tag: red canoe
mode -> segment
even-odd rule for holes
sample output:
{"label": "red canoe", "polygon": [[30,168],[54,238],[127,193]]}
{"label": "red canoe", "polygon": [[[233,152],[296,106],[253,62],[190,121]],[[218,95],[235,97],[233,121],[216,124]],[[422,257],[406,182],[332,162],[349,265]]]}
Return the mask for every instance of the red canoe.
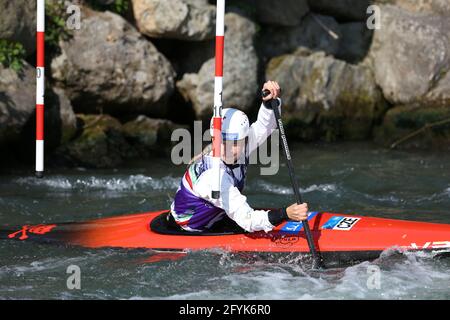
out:
{"label": "red canoe", "polygon": [[[16,228],[3,228],[0,232],[0,239],[26,241],[53,242],[81,246],[89,248],[115,247],[124,248],[146,248],[167,251],[200,250],[218,248],[235,252],[290,253],[294,252],[305,253],[309,251],[302,224],[297,222],[285,222],[269,233],[261,232],[250,233],[238,232],[230,230],[217,233],[198,234],[194,233],[181,233],[171,229],[165,223],[165,211],[151,212],[99,219],[85,222],[41,225],[27,225]],[[450,251],[450,225],[338,214],[325,212],[312,212],[308,220],[317,248],[325,262],[347,263],[354,261],[370,260],[378,257],[382,251],[391,248],[410,251],[433,251],[446,254]]]}

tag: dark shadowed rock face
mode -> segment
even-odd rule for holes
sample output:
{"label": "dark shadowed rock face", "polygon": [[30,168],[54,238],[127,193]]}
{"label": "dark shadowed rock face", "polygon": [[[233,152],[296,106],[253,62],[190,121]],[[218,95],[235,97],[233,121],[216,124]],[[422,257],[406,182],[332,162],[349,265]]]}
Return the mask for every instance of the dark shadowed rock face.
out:
{"label": "dark shadowed rock face", "polygon": [[351,22],[349,23],[340,24],[340,29],[342,37],[339,43],[339,47],[337,53],[335,54],[336,58],[352,63],[358,63],[364,60],[367,55],[369,51],[372,40],[373,34],[372,30],[368,29],[365,22]]}
{"label": "dark shadowed rock face", "polygon": [[365,139],[370,136],[373,123],[380,119],[385,107],[383,98],[375,83],[371,70],[364,66],[354,66],[326,55],[322,52],[311,54],[306,50],[302,50],[295,54],[283,56],[272,59],[267,68],[266,77],[280,82],[283,87],[284,110],[290,132],[295,137],[306,140],[313,140],[321,137],[331,142],[340,138],[351,140]]}
{"label": "dark shadowed rock face", "polygon": [[[11,69],[3,68],[0,64],[0,145],[6,145],[19,152],[22,157],[30,158],[34,156],[36,133],[35,74],[35,69],[25,62],[21,71],[17,72]],[[45,115],[45,142],[46,150],[51,150],[68,141],[73,137],[76,131],[76,120],[70,103],[63,90],[56,88],[46,88]]]}
{"label": "dark shadowed rock face", "polygon": [[77,129],[77,120],[70,101],[66,95],[63,89],[55,87],[51,91],[47,90],[46,95],[46,125],[48,128],[47,136],[51,136],[55,140],[53,146],[57,147],[62,144],[69,142],[76,133]]}
{"label": "dark shadowed rock face", "polygon": [[95,113],[100,110],[113,114],[139,113],[157,115],[164,115],[166,111],[167,101],[173,91],[175,74],[169,61],[157,51],[155,47],[138,33],[130,24],[121,17],[110,12],[100,13],[84,9],[82,27],[79,32],[74,32],[74,38],[68,41],[60,43],[61,54],[52,61],[51,68],[53,78],[65,89],[72,101],[77,112]]}
{"label": "dark shadowed rock face", "polygon": [[[253,38],[256,31],[255,24],[248,19],[233,13],[229,13],[225,15],[226,34],[225,32],[223,100],[225,107],[235,107],[247,111],[252,107],[257,89],[257,72],[258,60],[253,42]],[[211,117],[214,100],[214,74],[215,60],[213,58],[205,62],[198,73],[185,74],[182,79],[177,83],[177,87],[186,100],[191,101],[198,118],[207,119]]]}
{"label": "dark shadowed rock face", "polygon": [[186,40],[202,40],[215,38],[215,6],[209,5],[207,0],[132,0],[134,13],[139,30],[144,34],[150,37],[161,38],[168,38]]}
{"label": "dark shadowed rock face", "polygon": [[385,116],[382,125],[375,129],[375,141],[388,147],[404,149],[410,148],[431,149],[450,150],[450,108],[443,106],[431,106],[425,107],[413,104],[406,106],[400,106],[390,109]]}
{"label": "dark shadowed rock face", "polygon": [[389,5],[381,7],[382,12],[381,29],[375,31],[371,52],[376,80],[382,89],[385,96],[391,103],[404,105],[412,103],[429,104],[450,104],[450,78],[449,74],[450,68],[450,37],[448,31],[450,27],[450,19],[445,16],[414,13]]}
{"label": "dark shadowed rock face", "polygon": [[18,73],[11,69],[6,69],[0,63],[0,144],[7,143],[17,143],[20,137],[20,134],[24,126],[29,119],[35,113],[35,69],[25,62],[23,69]]}
{"label": "dark shadowed rock face", "polygon": [[[315,51],[322,51],[333,55],[338,53],[340,42],[342,36],[339,25],[333,17],[324,16],[315,14],[308,14],[303,19],[299,25],[294,27],[268,27],[264,29],[263,36],[258,39],[258,44],[259,50],[265,58],[271,58],[283,54],[290,53],[301,47],[306,47]],[[334,38],[329,32],[336,34],[338,38]]]}
{"label": "dark shadowed rock face", "polygon": [[308,4],[306,0],[280,0],[276,1],[268,0],[255,0],[254,2],[256,13],[256,17],[258,21],[262,23],[267,24],[282,26],[294,26],[298,25],[301,21],[302,17],[308,13],[309,9]]}
{"label": "dark shadowed rock face", "polygon": [[21,43],[24,47],[28,55],[36,51],[36,1],[24,0],[2,0],[0,3],[0,39],[5,39]]}
{"label": "dark shadowed rock face", "polygon": [[320,13],[325,15],[329,15],[334,17],[341,21],[362,21],[366,19],[366,13],[367,9],[370,4],[370,0],[308,0],[308,3],[312,11]]}

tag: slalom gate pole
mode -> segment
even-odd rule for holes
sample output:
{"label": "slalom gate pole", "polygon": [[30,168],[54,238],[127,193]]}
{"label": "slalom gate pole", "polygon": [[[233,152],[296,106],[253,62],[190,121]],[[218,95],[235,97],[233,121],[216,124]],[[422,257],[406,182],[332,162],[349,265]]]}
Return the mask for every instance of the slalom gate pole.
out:
{"label": "slalom gate pole", "polygon": [[45,55],[44,51],[45,35],[45,0],[37,0],[37,25],[36,40],[37,48],[36,71],[36,151],[35,172],[37,177],[42,178],[44,173],[44,94],[45,86],[44,81],[45,77],[44,60]]}
{"label": "slalom gate pole", "polygon": [[224,26],[225,4],[225,0],[217,0],[216,25],[215,61],[214,97],[213,128],[212,132],[213,134],[212,140],[213,150],[213,177],[212,199],[219,199],[220,195],[220,174],[221,152],[221,147],[222,139],[221,135],[222,117],[222,102],[223,80],[223,69],[224,47]]}

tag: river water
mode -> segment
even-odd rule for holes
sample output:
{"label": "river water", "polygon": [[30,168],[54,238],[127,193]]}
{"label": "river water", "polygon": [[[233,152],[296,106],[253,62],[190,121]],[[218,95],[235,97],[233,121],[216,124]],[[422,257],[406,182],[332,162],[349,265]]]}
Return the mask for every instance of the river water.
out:
{"label": "river water", "polygon": [[[102,249],[98,250],[40,244],[0,241],[0,299],[279,299],[450,299],[450,259],[437,259],[428,254],[402,254],[389,249],[378,259],[343,268],[335,268],[312,274],[296,256],[281,257],[271,262],[245,259],[223,251],[192,252],[177,260],[166,260],[150,263],[141,262],[155,253],[149,250]],[[450,154],[385,150],[366,143],[346,143],[327,145],[297,144],[291,146],[295,166],[304,198],[312,210],[445,223],[450,223]],[[122,214],[166,209],[170,203],[184,170],[182,166],[173,166],[169,160],[159,159],[129,165],[123,168],[111,170],[89,170],[82,168],[67,170],[49,170],[44,179],[36,179],[26,171],[17,169],[0,177],[0,225],[10,224],[16,225],[85,220]],[[278,207],[293,203],[294,199],[286,166],[282,165],[276,176],[260,176],[258,166],[251,167],[245,191],[250,204],[257,207]],[[81,271],[81,289],[69,290],[67,285],[69,265],[78,265]],[[370,286],[369,278],[372,274],[370,270],[378,270],[379,282]]]}

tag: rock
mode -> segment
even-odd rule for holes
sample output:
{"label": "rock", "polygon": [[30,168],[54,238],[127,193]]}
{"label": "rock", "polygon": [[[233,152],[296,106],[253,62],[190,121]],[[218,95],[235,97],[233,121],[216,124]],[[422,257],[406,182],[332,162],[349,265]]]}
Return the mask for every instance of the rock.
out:
{"label": "rock", "polygon": [[308,13],[309,9],[308,4],[306,0],[280,0],[276,1],[268,0],[256,0],[256,14],[258,22],[266,24],[282,26],[295,26],[300,24],[302,17]]}
{"label": "rock", "polygon": [[382,12],[381,19],[381,29],[375,31],[373,43],[370,52],[377,82],[382,89],[385,97],[394,105],[406,105],[418,102],[424,104],[450,103],[450,83],[447,75],[450,70],[450,39],[448,33],[450,26],[450,19],[444,16],[413,13],[390,5],[381,7]]}
{"label": "rock", "polygon": [[3,0],[0,3],[0,39],[6,39],[12,41],[21,43],[25,48],[27,55],[29,55],[36,51],[36,1],[24,0],[17,0],[13,1]]}
{"label": "rock", "polygon": [[[22,71],[18,72],[4,68],[0,64],[0,146],[7,147],[23,160],[28,161],[34,157],[35,148],[36,132],[35,69],[24,61]],[[61,89],[48,87],[45,93],[44,136],[46,152],[50,152],[61,144],[70,140],[76,133],[77,128],[75,116],[70,102]]]}
{"label": "rock", "polygon": [[[188,41],[168,39],[152,39],[152,42],[162,54],[170,60],[176,72],[180,77],[186,73],[197,73],[204,63],[215,56],[215,40],[195,41]],[[183,51],[179,49],[183,47]]]}
{"label": "rock", "polygon": [[77,131],[77,120],[70,101],[62,88],[53,88],[54,92],[47,90],[45,99],[46,107],[46,121],[45,125],[48,129],[48,137],[55,139],[54,147],[56,147],[69,141],[74,137]]}
{"label": "rock", "polygon": [[57,163],[96,168],[111,168],[122,164],[125,160],[133,158],[150,158],[170,155],[170,151],[172,146],[171,135],[174,130],[183,126],[177,125],[168,120],[158,119],[152,119],[142,115],[122,125],[118,120],[108,115],[91,115],[77,114],[81,132],[76,138],[59,148],[54,155]]}
{"label": "rock", "polygon": [[[301,24],[295,27],[269,27],[264,29],[258,43],[258,47],[263,57],[270,58],[295,51],[298,47],[306,47],[312,50],[319,51],[325,51],[326,53],[334,55],[338,53],[340,44],[341,32],[339,24],[331,17],[309,14],[302,20]],[[334,38],[328,31],[329,30],[337,35],[339,39]]]}
{"label": "rock", "polygon": [[315,140],[319,138],[331,141],[341,138],[351,140],[367,139],[370,135],[373,124],[380,119],[386,107],[380,91],[376,86],[372,72],[368,67],[352,65],[325,55],[322,51],[311,54],[306,50],[301,50],[295,54],[282,56],[271,60],[266,71],[266,78],[275,80],[279,82],[283,91],[283,116],[287,121],[287,131],[291,136],[305,140]]}
{"label": "rock", "polygon": [[[70,101],[67,97],[62,89],[47,87],[45,91],[44,126],[44,138],[45,154],[50,155],[55,149],[71,140],[76,135],[78,130],[76,117],[73,111]],[[20,141],[24,150],[18,150],[20,155],[25,158],[34,158],[36,129],[36,114],[34,109],[26,124],[22,128]],[[46,156],[46,161],[51,160],[52,156]]]}
{"label": "rock", "polygon": [[172,132],[178,128],[183,126],[175,125],[172,121],[161,119],[152,119],[140,114],[140,116],[124,124],[123,127],[124,134],[126,138],[135,149],[139,153],[140,157],[144,157],[148,158],[157,155],[168,155],[172,146],[171,139]]}
{"label": "rock", "polygon": [[7,143],[12,144],[19,144],[21,133],[24,127],[29,120],[35,113],[35,107],[36,103],[35,98],[35,84],[36,78],[35,69],[24,61],[22,70],[18,73],[12,69],[4,68],[0,63],[0,145]]}
{"label": "rock", "polygon": [[391,109],[385,115],[382,125],[376,128],[374,132],[375,141],[388,147],[405,149],[412,148],[450,150],[450,107],[440,106],[424,107],[420,105],[410,105],[406,106],[398,106]]}
{"label": "rock", "polygon": [[134,13],[137,25],[141,33],[153,37],[159,38],[159,37],[176,39],[193,40],[198,40],[213,39],[215,35],[215,17],[216,9],[213,5],[209,5],[207,0],[132,0]]}
{"label": "rock", "polygon": [[[253,38],[256,32],[255,24],[248,19],[233,13],[228,13],[225,17],[226,32],[225,37],[223,99],[224,107],[236,107],[244,111],[248,111],[253,106],[255,97],[258,90],[257,75],[258,60],[253,43]],[[177,81],[177,87],[181,94],[188,100],[192,102],[197,117],[205,120],[211,118],[214,99],[214,73],[215,61],[214,58],[205,62],[197,74],[192,73],[184,75],[181,81]]]}
{"label": "rock", "polygon": [[123,163],[124,159],[131,157],[135,154],[124,136],[122,126],[118,120],[108,115],[90,115],[76,114],[81,124],[82,132],[80,136],[58,149],[54,156],[61,157],[70,164],[95,168],[110,168],[115,167]]}
{"label": "rock", "polygon": [[339,26],[341,33],[342,37],[339,43],[339,48],[336,54],[335,53],[336,58],[352,63],[359,63],[365,58],[369,51],[373,35],[373,31],[367,28],[366,23],[360,22],[349,22],[351,23],[340,24]]}
{"label": "rock", "polygon": [[366,20],[366,13],[367,9],[370,4],[370,0],[336,0],[332,1],[328,0],[308,0],[308,3],[312,11],[326,15],[329,15],[334,17],[340,21],[362,21]]}
{"label": "rock", "polygon": [[112,114],[138,113],[162,116],[166,113],[167,101],[174,89],[174,83],[175,73],[169,61],[161,54],[126,21],[121,16],[108,12],[100,13],[83,8],[83,23],[79,32],[74,32],[73,38],[67,41],[60,42],[61,54],[52,61],[51,66],[52,75],[59,85],[65,89],[74,106],[75,112],[94,113],[100,110]]}
{"label": "rock", "polygon": [[215,54],[215,41],[204,41],[202,42],[194,42],[186,43],[185,47],[186,51],[180,59],[178,59],[181,74],[190,73],[197,73],[203,65],[207,61],[214,58]]}
{"label": "rock", "polygon": [[373,3],[377,5],[388,4],[394,5],[403,9],[416,13],[420,13],[431,14],[429,13],[440,15],[446,15],[446,16],[450,15],[450,2],[447,0],[387,0],[373,0]]}

